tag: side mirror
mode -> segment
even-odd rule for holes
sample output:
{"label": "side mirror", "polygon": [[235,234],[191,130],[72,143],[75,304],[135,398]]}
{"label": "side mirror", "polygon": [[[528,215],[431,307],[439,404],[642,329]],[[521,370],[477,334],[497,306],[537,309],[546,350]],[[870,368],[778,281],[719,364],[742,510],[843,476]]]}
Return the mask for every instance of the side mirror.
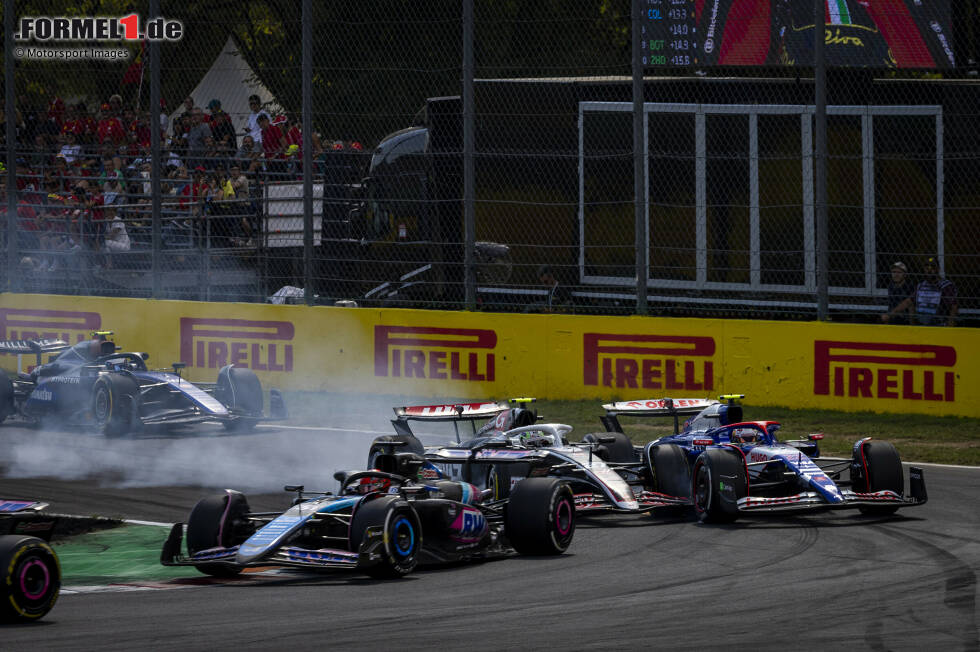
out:
{"label": "side mirror", "polygon": [[145,352],[142,352],[138,355],[140,355],[141,359],[145,361],[149,359],[149,353]]}

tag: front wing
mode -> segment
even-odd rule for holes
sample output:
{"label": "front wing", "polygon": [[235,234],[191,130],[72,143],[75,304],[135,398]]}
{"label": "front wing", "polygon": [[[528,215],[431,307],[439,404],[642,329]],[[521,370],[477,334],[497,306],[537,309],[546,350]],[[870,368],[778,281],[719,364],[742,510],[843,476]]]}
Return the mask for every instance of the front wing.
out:
{"label": "front wing", "polygon": [[325,549],[312,550],[288,545],[279,547],[253,562],[241,564],[236,561],[238,546],[213,548],[201,551],[188,556],[181,554],[184,524],[178,523],[173,526],[161,552],[161,564],[165,566],[197,566],[203,564],[225,565],[230,569],[265,567],[291,567],[311,570],[342,569],[355,569],[364,568],[375,564],[381,560],[380,548],[384,545],[382,527],[368,528],[358,552],[336,549]]}
{"label": "front wing", "polygon": [[848,489],[841,489],[842,501],[831,503],[818,493],[811,491],[783,497],[756,497],[750,496],[739,499],[737,504],[739,512],[773,512],[818,509],[850,509],[864,507],[907,507],[925,504],[928,498],[925,486],[923,470],[918,467],[910,467],[910,497],[905,497],[891,490],[884,490],[873,492],[858,492]]}
{"label": "front wing", "polygon": [[613,505],[606,496],[600,493],[587,492],[574,494],[576,511],[581,512],[588,512],[611,511],[629,513],[642,513],[661,508],[690,506],[692,502],[689,498],[672,496],[647,490],[634,491],[634,496],[640,507],[634,510],[626,510]]}

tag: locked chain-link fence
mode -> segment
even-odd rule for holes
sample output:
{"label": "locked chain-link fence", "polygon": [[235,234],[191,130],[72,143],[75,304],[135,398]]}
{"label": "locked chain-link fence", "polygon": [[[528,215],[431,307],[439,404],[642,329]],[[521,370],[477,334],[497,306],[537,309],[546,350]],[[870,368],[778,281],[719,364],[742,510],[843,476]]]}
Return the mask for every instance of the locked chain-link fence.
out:
{"label": "locked chain-link fence", "polygon": [[[949,293],[934,273],[955,284],[959,324],[977,324],[980,313],[980,255],[975,215],[980,208],[980,144],[975,126],[980,100],[980,9],[967,3],[826,1],[823,50],[826,64],[826,168],[818,146],[821,105],[813,76],[813,1],[589,0],[569,2],[456,1],[311,2],[307,22],[300,2],[207,6],[159,0],[159,21],[181,23],[180,39],[159,41],[159,73],[144,39],[28,39],[24,28],[45,29],[45,17],[138,17],[145,33],[157,8],[148,1],[77,4],[5,0],[14,8],[3,77],[15,104],[12,144],[0,129],[13,186],[1,203],[7,215],[2,267],[6,289],[26,291],[207,300],[353,302],[365,305],[497,310],[814,319],[824,298],[832,320],[908,322],[949,310]],[[633,14],[641,19],[642,99],[634,101]],[[160,206],[153,210],[153,160],[160,163]],[[152,81],[159,80],[161,103],[151,103]],[[313,205],[304,203],[304,179],[311,182]],[[152,128],[159,123],[161,145],[153,150]],[[313,35],[304,53],[303,27]],[[85,56],[49,54],[84,49]],[[826,195],[817,180],[826,170]]]}

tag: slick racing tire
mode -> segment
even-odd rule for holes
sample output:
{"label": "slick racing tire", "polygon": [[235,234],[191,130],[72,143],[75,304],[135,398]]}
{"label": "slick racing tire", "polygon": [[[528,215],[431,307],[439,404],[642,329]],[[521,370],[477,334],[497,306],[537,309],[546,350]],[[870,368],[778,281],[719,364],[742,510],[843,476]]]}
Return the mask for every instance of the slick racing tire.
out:
{"label": "slick racing tire", "polygon": [[61,573],[59,561],[52,548],[41,539],[20,535],[0,535],[0,622],[6,623],[35,621],[41,618],[51,610],[60,595]]}
{"label": "slick racing tire", "polygon": [[[852,478],[852,488],[856,491],[871,493],[884,490],[892,490],[900,496],[904,496],[904,474],[899,454],[891,443],[882,441],[865,441],[853,453],[852,469],[858,469],[859,478]],[[878,516],[890,515],[897,511],[898,505],[885,505],[881,506],[860,506],[859,511],[864,514]]]}
{"label": "slick racing tire", "polygon": [[721,448],[708,448],[697,458],[692,473],[692,496],[697,517],[702,523],[730,523],[736,521],[738,514],[737,501],[748,494],[748,481],[744,458],[739,451]]}
{"label": "slick racing tire", "polygon": [[398,496],[368,496],[358,504],[352,518],[349,535],[349,543],[351,552],[359,552],[367,529],[373,527],[380,527],[384,535],[378,550],[380,559],[374,564],[363,569],[371,577],[382,579],[389,579],[402,577],[413,571],[418,563],[418,559],[422,544],[422,529],[418,515],[412,507]]}
{"label": "slick racing tire", "polygon": [[597,442],[601,438],[613,437],[615,441],[611,443],[598,445],[595,449],[595,454],[601,459],[606,462],[613,463],[634,463],[638,461],[636,453],[632,443],[628,436],[620,432],[606,432],[602,433],[588,434],[583,437],[583,441],[590,442]]}
{"label": "slick racing tire", "polygon": [[[230,548],[243,542],[254,532],[254,527],[246,518],[250,510],[245,494],[227,489],[225,493],[207,497],[199,501],[192,510],[188,519],[186,534],[187,552],[192,555],[203,550],[218,547]],[[220,563],[203,563],[194,565],[202,573],[218,577],[229,577],[241,573],[241,568],[233,565]]]}
{"label": "slick racing tire", "polygon": [[514,486],[505,513],[505,533],[512,547],[519,553],[529,555],[556,555],[565,552],[571,543],[575,528],[575,505],[573,493],[568,485],[555,478],[527,478]]}
{"label": "slick racing tire", "polygon": [[235,432],[245,432],[253,430],[263,414],[263,395],[260,381],[251,369],[226,365],[219,372],[214,396],[229,409],[239,415],[235,419],[221,422],[227,430]]}
{"label": "slick racing tire", "polygon": [[662,444],[651,446],[647,449],[647,470],[651,479],[651,489],[656,492],[670,496],[689,498],[691,494],[691,473],[686,454],[682,448],[675,444]]}
{"label": "slick racing tire", "polygon": [[95,424],[106,437],[117,437],[130,433],[138,424],[139,386],[132,378],[118,374],[105,374],[97,378],[92,389],[92,413]]}

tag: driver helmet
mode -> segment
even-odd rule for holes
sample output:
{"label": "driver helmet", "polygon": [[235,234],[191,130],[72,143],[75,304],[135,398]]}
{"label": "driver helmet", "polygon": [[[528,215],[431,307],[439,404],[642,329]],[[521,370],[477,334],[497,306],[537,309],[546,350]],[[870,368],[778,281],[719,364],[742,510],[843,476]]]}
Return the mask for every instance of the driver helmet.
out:
{"label": "driver helmet", "polygon": [[751,428],[737,428],[731,431],[731,441],[739,443],[758,443],[761,435],[762,434],[755,429]]}
{"label": "driver helmet", "polygon": [[348,492],[356,494],[365,495],[374,492],[387,492],[391,485],[390,479],[382,477],[372,476],[362,478],[348,486]]}
{"label": "driver helmet", "polygon": [[546,434],[540,431],[529,431],[521,434],[520,437],[521,444],[528,447],[542,447],[551,445],[552,441]]}

